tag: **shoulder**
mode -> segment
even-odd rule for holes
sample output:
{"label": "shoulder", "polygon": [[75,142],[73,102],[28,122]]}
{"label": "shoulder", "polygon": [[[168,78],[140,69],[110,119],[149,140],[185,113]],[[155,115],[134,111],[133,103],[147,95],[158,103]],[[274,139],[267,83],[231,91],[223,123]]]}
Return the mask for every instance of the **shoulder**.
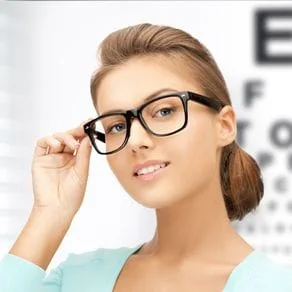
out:
{"label": "shoulder", "polygon": [[113,248],[100,248],[93,250],[81,253],[69,253],[65,261],[61,263],[59,267],[63,269],[66,269],[70,267],[86,266],[92,264],[100,264],[105,263],[112,260],[117,260],[120,258],[124,258],[135,248],[131,247],[121,246],[123,247]]}
{"label": "shoulder", "polygon": [[244,282],[245,291],[251,292],[260,291],[270,292],[274,291],[281,292],[292,292],[292,269],[281,265],[275,262],[262,253],[257,251],[254,253],[254,258],[249,268],[245,273],[244,279],[245,283]]}
{"label": "shoulder", "polygon": [[62,291],[67,292],[83,291],[84,289],[87,291],[91,291],[92,287],[96,287],[97,291],[111,291],[111,286],[115,279],[121,267],[127,258],[136,248],[128,247],[112,248],[98,248],[98,249],[81,253],[69,253],[66,260],[62,262],[54,269],[50,272],[45,281],[46,285],[62,285]]}
{"label": "shoulder", "polygon": [[58,267],[62,269],[66,269],[72,267],[78,267],[91,265],[108,264],[114,263],[116,264],[123,261],[133,252],[137,249],[140,245],[132,247],[127,246],[123,246],[116,248],[99,248],[94,250],[88,251],[81,253],[69,253],[65,261],[62,262]]}

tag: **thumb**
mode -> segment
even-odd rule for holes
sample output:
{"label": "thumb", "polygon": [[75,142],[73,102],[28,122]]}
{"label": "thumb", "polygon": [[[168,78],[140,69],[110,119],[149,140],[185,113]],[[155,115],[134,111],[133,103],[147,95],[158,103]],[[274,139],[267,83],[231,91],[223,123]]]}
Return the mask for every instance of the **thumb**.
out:
{"label": "thumb", "polygon": [[92,147],[91,142],[88,136],[87,135],[81,142],[76,155],[76,161],[75,166],[77,171],[82,175],[88,176],[89,165],[90,161],[90,156],[92,151]]}

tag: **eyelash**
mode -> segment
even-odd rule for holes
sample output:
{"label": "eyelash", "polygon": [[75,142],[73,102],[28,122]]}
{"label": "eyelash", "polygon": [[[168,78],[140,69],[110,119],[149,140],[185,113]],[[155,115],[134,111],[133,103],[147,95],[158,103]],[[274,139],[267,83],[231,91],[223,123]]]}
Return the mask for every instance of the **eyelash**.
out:
{"label": "eyelash", "polygon": [[[113,128],[117,126],[122,124],[127,125],[124,123],[118,123],[116,124],[115,124],[106,129],[106,134],[109,134],[112,130]],[[123,128],[126,129],[126,126]]]}

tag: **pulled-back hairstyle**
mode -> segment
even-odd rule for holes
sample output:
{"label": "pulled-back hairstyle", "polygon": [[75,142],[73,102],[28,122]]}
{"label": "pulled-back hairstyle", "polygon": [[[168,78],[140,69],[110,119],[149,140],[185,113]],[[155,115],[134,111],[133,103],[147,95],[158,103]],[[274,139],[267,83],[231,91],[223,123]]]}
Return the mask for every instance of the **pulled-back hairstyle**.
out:
{"label": "pulled-back hairstyle", "polygon": [[[225,105],[231,105],[231,101],[229,95],[228,90],[223,77],[216,63],[208,50],[196,39],[184,31],[172,27],[155,25],[145,23],[138,25],[127,27],[112,33],[104,39],[99,48],[99,55],[101,66],[93,75],[91,79],[91,94],[94,105],[97,107],[97,94],[100,83],[105,75],[116,67],[135,57],[144,56],[164,56],[174,61],[183,62],[184,65],[192,75],[193,79],[197,81],[208,97],[222,101]],[[230,220],[242,219],[247,214],[256,208],[263,196],[264,188],[260,168],[254,159],[248,154],[234,141],[222,149],[220,165],[220,170],[221,186],[228,215]]]}

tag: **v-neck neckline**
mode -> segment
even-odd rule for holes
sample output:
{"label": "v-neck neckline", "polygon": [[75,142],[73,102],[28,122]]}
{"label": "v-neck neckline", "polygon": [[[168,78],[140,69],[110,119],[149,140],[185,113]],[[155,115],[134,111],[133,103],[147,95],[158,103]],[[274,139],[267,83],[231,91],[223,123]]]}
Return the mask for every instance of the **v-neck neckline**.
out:
{"label": "v-neck neckline", "polygon": [[[237,265],[235,266],[229,275],[224,287],[223,292],[231,292],[237,280],[240,275],[242,270],[246,270],[246,269],[250,271],[251,270],[246,267],[249,266],[254,267],[253,262],[260,256],[262,256],[260,252],[253,250]],[[123,268],[130,256],[134,255],[147,243],[143,243],[128,249],[128,251],[124,259],[119,267],[118,271],[116,274],[115,280],[114,280],[112,288],[116,285],[119,276]]]}

